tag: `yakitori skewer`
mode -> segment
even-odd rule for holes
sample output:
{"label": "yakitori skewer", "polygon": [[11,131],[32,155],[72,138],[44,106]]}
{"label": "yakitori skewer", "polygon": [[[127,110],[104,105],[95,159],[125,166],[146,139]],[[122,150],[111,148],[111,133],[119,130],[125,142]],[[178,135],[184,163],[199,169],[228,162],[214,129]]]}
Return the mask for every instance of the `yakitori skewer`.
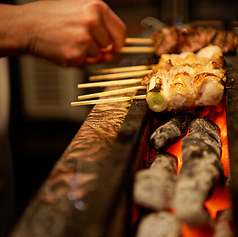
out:
{"label": "yakitori skewer", "polygon": [[138,46],[132,47],[134,46],[130,47],[126,47],[126,45],[124,48],[123,46],[119,52],[120,53],[155,53],[155,47],[145,46],[140,47]]}
{"label": "yakitori skewer", "polygon": [[118,102],[129,101],[135,99],[146,99],[146,95],[136,95],[138,96],[122,97],[111,98],[105,99],[91,100],[87,101],[83,101],[71,102],[71,106],[76,106],[89,105],[100,104],[114,102]]}
{"label": "yakitori skewer", "polygon": [[137,77],[149,75],[148,74],[153,71],[150,69],[146,70],[137,71],[129,72],[125,72],[117,73],[107,74],[91,76],[89,77],[89,81],[92,81],[107,80],[119,79],[126,78]]}
{"label": "yakitori skewer", "polygon": [[132,66],[122,67],[108,68],[92,70],[91,73],[94,74],[112,73],[128,72],[144,70],[150,69],[154,67],[155,65],[153,64],[151,65],[144,65]]}
{"label": "yakitori skewer", "polygon": [[78,100],[82,100],[94,98],[106,96],[116,95],[125,93],[135,91],[142,89],[146,89],[146,86],[133,86],[135,87],[131,87],[119,89],[107,91],[95,93],[83,95],[78,96]]}
{"label": "yakitori skewer", "polygon": [[136,78],[138,79],[131,79],[119,80],[109,81],[105,81],[90,83],[86,83],[78,84],[77,87],[80,88],[87,88],[104,87],[111,86],[128,85],[140,83],[142,79],[140,78]]}
{"label": "yakitori skewer", "polygon": [[150,38],[126,38],[125,43],[126,44],[144,44],[148,45],[149,44],[154,44],[153,40]]}
{"label": "yakitori skewer", "polygon": [[[126,38],[125,43],[125,45],[136,45],[134,46],[126,46],[120,49],[119,53],[154,53],[155,51],[155,47],[153,45],[154,43],[152,39],[150,38]],[[146,46],[138,46],[140,45],[148,45]]]}

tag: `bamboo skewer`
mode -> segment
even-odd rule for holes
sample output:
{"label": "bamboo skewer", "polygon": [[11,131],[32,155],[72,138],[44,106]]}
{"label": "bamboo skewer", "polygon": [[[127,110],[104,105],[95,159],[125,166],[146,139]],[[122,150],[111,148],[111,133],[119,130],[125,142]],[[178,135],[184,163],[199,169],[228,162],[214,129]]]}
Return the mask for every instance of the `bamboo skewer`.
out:
{"label": "bamboo skewer", "polygon": [[119,52],[120,53],[154,53],[155,51],[155,47],[143,46],[145,47],[136,47],[138,46],[132,47],[127,47],[125,46],[124,48],[123,46]]}
{"label": "bamboo skewer", "polygon": [[150,38],[126,38],[125,40],[125,44],[154,44],[154,41]]}
{"label": "bamboo skewer", "polygon": [[94,98],[99,97],[114,95],[122,94],[125,93],[139,90],[140,89],[146,89],[146,86],[136,86],[134,87],[125,88],[114,90],[101,92],[89,94],[78,96],[78,100],[82,100]]}
{"label": "bamboo skewer", "polygon": [[146,99],[146,95],[136,95],[138,96],[124,97],[120,97],[104,99],[92,100],[87,101],[83,101],[71,102],[71,106],[76,106],[89,105],[100,104],[112,102],[120,102],[129,101],[135,99]]}
{"label": "bamboo skewer", "polygon": [[139,79],[130,79],[120,80],[108,81],[96,82],[92,83],[88,83],[78,84],[77,87],[80,88],[90,88],[99,87],[114,86],[125,85],[136,84],[141,82],[141,78],[137,78]]}
{"label": "bamboo skewer", "polygon": [[151,72],[153,71],[150,69],[147,70],[136,71],[130,72],[126,72],[116,73],[100,75],[92,76],[89,77],[89,81],[93,81],[106,80],[118,79],[134,77],[141,76],[145,76]]}
{"label": "bamboo skewer", "polygon": [[[127,78],[147,75],[151,72],[154,65],[143,65],[141,66],[136,66],[120,68],[113,68],[107,69],[95,70],[94,73],[108,73],[110,74],[98,75],[89,77],[89,81],[107,80]],[[103,99],[83,101],[71,102],[71,106],[91,105],[95,104],[99,104],[113,102],[118,102],[127,101],[135,99],[145,99],[147,95],[140,95],[136,96],[130,96],[125,97],[125,96],[120,97]],[[142,79],[140,78],[138,79],[129,79],[123,80],[105,81],[90,83],[78,84],[78,88],[87,88],[100,87],[113,86],[126,85],[140,83]],[[133,86],[135,87],[124,88],[117,90],[108,91],[90,94],[78,96],[78,100],[83,100],[98,97],[108,96],[126,93],[132,91],[136,91],[140,89],[146,89],[146,86]],[[124,47],[119,51],[122,53],[140,53],[151,52],[151,53],[155,52],[155,48],[147,46],[148,47]],[[127,44],[153,44],[153,40],[148,38],[127,38],[125,42]]]}
{"label": "bamboo skewer", "polygon": [[100,69],[92,70],[92,73],[95,74],[111,73],[128,72],[144,70],[150,69],[154,67],[155,66],[157,65],[154,64],[152,65],[144,65],[134,66],[122,67],[110,68]]}
{"label": "bamboo skewer", "polygon": [[[154,53],[155,51],[155,47],[151,46],[132,46],[134,47],[128,46],[126,46],[120,49],[119,53]],[[149,45],[154,44],[154,41],[150,38],[127,38],[126,37],[125,44],[138,44]]]}

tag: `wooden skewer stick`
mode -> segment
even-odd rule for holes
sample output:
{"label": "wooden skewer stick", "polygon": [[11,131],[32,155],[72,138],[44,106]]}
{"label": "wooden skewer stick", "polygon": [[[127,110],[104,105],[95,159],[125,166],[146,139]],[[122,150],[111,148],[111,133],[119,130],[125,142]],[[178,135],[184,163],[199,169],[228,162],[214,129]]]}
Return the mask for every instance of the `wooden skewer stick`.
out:
{"label": "wooden skewer stick", "polygon": [[110,68],[100,69],[92,70],[92,73],[95,74],[111,73],[126,72],[137,71],[150,69],[154,67],[155,66],[157,65],[154,64],[152,65],[144,65],[134,66],[122,67]]}
{"label": "wooden skewer stick", "polygon": [[124,97],[120,97],[104,99],[92,100],[87,101],[83,101],[71,102],[71,106],[78,106],[87,105],[100,104],[114,102],[118,102],[129,101],[135,99],[146,99],[146,95],[137,95],[139,96]]}
{"label": "wooden skewer stick", "polygon": [[99,87],[114,86],[125,85],[136,84],[141,82],[141,81],[140,77],[139,79],[130,79],[120,80],[108,81],[96,82],[92,83],[88,83],[78,84],[77,87],[80,88],[90,88]]}
{"label": "wooden skewer stick", "polygon": [[150,38],[126,38],[125,43],[126,44],[154,44],[154,41]]}
{"label": "wooden skewer stick", "polygon": [[133,91],[136,91],[140,89],[146,89],[146,86],[136,86],[134,87],[125,88],[114,90],[108,91],[96,93],[89,94],[78,96],[78,100],[84,100],[94,98],[106,96],[121,94]]}
{"label": "wooden skewer stick", "polygon": [[118,52],[121,53],[154,53],[155,51],[155,47],[148,47],[144,46],[146,47],[122,47],[120,51]]}
{"label": "wooden skewer stick", "polygon": [[92,76],[89,77],[89,81],[93,81],[106,80],[119,79],[123,78],[127,78],[141,76],[145,76],[151,72],[153,71],[150,69],[146,70],[136,71],[130,72],[126,72],[116,73],[100,75]]}

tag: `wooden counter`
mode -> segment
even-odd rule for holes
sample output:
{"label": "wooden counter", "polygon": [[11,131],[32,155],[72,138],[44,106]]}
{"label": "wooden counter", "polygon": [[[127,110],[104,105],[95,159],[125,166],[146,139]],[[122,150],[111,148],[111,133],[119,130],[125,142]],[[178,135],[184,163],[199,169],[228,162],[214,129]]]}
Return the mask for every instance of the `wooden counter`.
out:
{"label": "wooden counter", "polygon": [[[148,108],[145,100],[133,100],[133,107],[130,102],[111,103],[98,105],[94,106],[81,127],[71,142],[54,167],[49,176],[40,189],[27,208],[12,232],[11,237],[24,237],[37,236],[41,237],[78,236],[105,236],[105,226],[107,233],[111,225],[110,233],[114,232],[113,236],[124,236],[127,226],[130,222],[128,219],[130,210],[125,211],[129,201],[124,194],[126,188],[125,180],[131,172],[132,165],[131,154],[135,154],[134,158],[136,159],[138,140],[142,135],[143,131],[137,131],[138,127],[142,127],[141,122],[146,124],[148,113]],[[113,213],[116,209],[120,204],[121,213]],[[120,228],[114,229],[115,225],[120,225]],[[129,116],[127,116],[129,108],[131,112]],[[112,224],[111,219],[115,220]]]}

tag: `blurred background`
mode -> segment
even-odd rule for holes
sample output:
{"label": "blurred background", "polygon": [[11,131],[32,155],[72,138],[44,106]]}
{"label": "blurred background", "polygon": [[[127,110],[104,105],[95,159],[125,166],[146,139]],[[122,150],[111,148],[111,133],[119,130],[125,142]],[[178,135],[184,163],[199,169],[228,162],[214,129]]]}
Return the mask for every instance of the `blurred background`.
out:
{"label": "blurred background", "polygon": [[[78,83],[86,82],[91,68],[80,69],[70,68],[63,68],[24,56],[25,57],[13,58],[9,58],[9,68],[11,80],[11,115],[10,134],[14,166],[15,183],[15,187],[18,215],[20,215],[32,197],[44,181],[57,160],[58,160],[78,130],[92,108],[91,106],[79,107],[70,107],[70,101],[76,101],[79,94],[88,93],[85,91],[76,89]],[[238,0],[197,0],[199,1],[185,0],[178,1],[172,0],[109,0],[105,1],[126,24],[128,28],[128,37],[136,37],[142,33],[149,24],[145,19],[157,19],[169,25],[187,23],[195,21],[220,21],[225,29],[231,28],[233,22],[238,21]],[[116,66],[125,55],[117,55],[110,64]],[[15,0],[14,4],[22,4],[27,1],[22,0]],[[108,65],[99,64],[95,67],[103,67]]]}

